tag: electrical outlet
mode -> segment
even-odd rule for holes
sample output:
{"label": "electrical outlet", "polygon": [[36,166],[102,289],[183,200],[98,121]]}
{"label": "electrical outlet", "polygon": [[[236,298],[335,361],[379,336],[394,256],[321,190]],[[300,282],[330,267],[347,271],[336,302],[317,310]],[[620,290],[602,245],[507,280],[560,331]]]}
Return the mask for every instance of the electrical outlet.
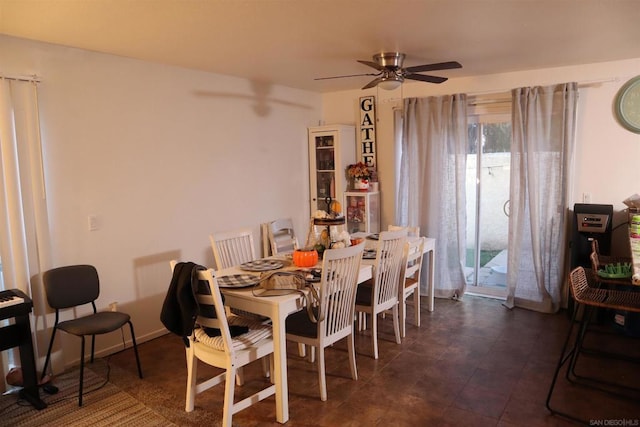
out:
{"label": "electrical outlet", "polygon": [[113,302],[109,304],[109,310],[113,312],[117,311],[117,302]]}
{"label": "electrical outlet", "polygon": [[590,202],[591,204],[591,193],[586,192],[584,193],[583,194],[583,203],[589,204]]}

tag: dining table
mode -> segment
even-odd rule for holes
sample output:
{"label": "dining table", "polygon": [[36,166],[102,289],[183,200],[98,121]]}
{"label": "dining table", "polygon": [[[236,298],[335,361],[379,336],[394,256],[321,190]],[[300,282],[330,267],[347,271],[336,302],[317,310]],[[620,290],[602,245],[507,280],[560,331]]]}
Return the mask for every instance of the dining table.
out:
{"label": "dining table", "polygon": [[[256,278],[264,271],[272,271],[297,269],[289,258],[276,256],[254,261],[250,263],[219,270],[214,273],[224,297],[225,306],[247,312],[263,316],[271,319],[273,330],[274,352],[274,365],[273,380],[275,385],[276,419],[279,423],[286,423],[289,418],[286,341],[286,318],[291,314],[305,308],[305,299],[297,292],[287,293],[280,295],[260,296],[258,292],[254,292]],[[372,278],[372,267],[370,263],[362,262],[359,270],[358,284]],[[321,261],[316,267],[321,269]]]}

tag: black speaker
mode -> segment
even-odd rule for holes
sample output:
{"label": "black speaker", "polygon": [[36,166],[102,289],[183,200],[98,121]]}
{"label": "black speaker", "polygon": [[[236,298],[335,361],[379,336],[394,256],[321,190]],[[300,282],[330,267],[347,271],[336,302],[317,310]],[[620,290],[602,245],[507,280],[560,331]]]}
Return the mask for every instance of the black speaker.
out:
{"label": "black speaker", "polygon": [[591,204],[574,204],[573,217],[571,247],[571,269],[581,266],[585,268],[591,268],[590,255],[592,251],[592,241],[597,240],[600,253],[604,255],[609,255],[611,249],[612,231],[613,205]]}

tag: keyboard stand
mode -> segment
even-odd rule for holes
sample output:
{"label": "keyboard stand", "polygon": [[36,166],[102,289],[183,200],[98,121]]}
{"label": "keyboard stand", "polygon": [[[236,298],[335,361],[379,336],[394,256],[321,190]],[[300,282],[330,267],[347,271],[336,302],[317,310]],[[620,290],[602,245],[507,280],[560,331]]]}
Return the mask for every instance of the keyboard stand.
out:
{"label": "keyboard stand", "polygon": [[0,328],[0,351],[6,350],[15,347],[19,347],[20,359],[23,376],[23,387],[19,393],[20,397],[26,400],[35,408],[39,410],[43,409],[47,407],[46,403],[40,399],[31,332],[29,315],[32,307],[32,302],[25,294],[15,288],[12,292],[23,298],[25,302],[0,309],[0,319],[16,318],[14,324]]}

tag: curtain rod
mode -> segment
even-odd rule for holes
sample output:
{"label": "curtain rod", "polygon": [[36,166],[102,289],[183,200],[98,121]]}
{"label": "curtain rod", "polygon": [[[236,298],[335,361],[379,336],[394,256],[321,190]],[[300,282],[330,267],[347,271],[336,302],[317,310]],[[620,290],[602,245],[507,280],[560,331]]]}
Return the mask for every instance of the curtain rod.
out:
{"label": "curtain rod", "polygon": [[[616,82],[619,81],[619,77],[612,77],[610,78],[606,78],[577,82],[578,88],[594,87],[606,83]],[[468,93],[465,95],[470,96],[475,96],[489,94],[493,94],[510,93],[515,88],[510,88],[508,89],[492,90],[476,92]],[[541,86],[539,85],[533,85],[536,86]]]}
{"label": "curtain rod", "polygon": [[0,79],[28,82],[40,83],[41,82],[40,77],[34,74],[34,75],[21,76],[17,75],[6,75],[2,73],[0,73]]}
{"label": "curtain rod", "polygon": [[[617,82],[620,80],[618,77],[613,77],[609,78],[605,78],[578,82],[578,88],[596,87],[604,83],[608,83]],[[487,95],[492,94],[496,95],[505,94],[510,94],[513,89],[502,89],[500,90],[490,90],[478,92],[467,93],[466,95],[470,97],[482,95]],[[512,99],[504,97],[506,98],[502,98],[486,99],[481,102],[482,105],[505,102]],[[396,110],[396,109],[400,110],[404,107],[401,106],[396,106],[391,109]]]}

